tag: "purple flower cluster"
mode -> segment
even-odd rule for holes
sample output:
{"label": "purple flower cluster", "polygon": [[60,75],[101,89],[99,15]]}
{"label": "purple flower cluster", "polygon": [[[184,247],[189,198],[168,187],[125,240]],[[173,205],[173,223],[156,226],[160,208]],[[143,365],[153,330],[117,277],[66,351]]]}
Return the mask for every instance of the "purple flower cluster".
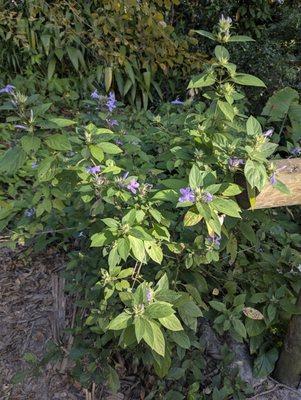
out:
{"label": "purple flower cluster", "polygon": [[91,94],[91,98],[94,100],[99,100],[101,96],[99,95],[97,89],[95,89]]}
{"label": "purple flower cluster", "polygon": [[[140,185],[137,181],[136,179],[132,179],[128,185],[126,186],[129,191],[134,194],[138,193],[137,192],[137,188],[138,189]],[[126,179],[125,177],[124,179]]]}
{"label": "purple flower cluster", "polygon": [[31,169],[36,169],[38,166],[37,162],[32,162],[31,166],[33,168]]}
{"label": "purple flower cluster", "polygon": [[119,124],[117,120],[115,119],[106,119],[106,121],[109,127],[112,128],[115,126],[118,126]]}
{"label": "purple flower cluster", "polygon": [[25,209],[24,216],[30,218],[34,216],[35,212],[35,208],[31,207],[33,208],[30,208],[26,210]]}
{"label": "purple flower cluster", "polygon": [[116,145],[122,146],[124,144],[122,140],[118,139],[115,140]]}
{"label": "purple flower cluster", "polygon": [[14,92],[15,86],[11,85],[12,84],[7,84],[6,86],[0,89],[0,94],[4,93],[8,94],[12,94]]}
{"label": "purple flower cluster", "polygon": [[239,168],[240,165],[244,164],[244,160],[242,159],[237,158],[239,157],[233,157],[229,158],[228,162],[228,166],[230,170],[230,171],[234,171]]}
{"label": "purple flower cluster", "polygon": [[23,125],[18,124],[14,126],[16,129],[27,130],[29,129],[24,125]]}
{"label": "purple flower cluster", "polygon": [[301,147],[297,146],[295,147],[290,150],[290,154],[294,155],[292,156],[297,156],[301,155]]}
{"label": "purple flower cluster", "polygon": [[175,100],[171,101],[171,104],[176,105],[182,105],[185,103],[182,101],[177,97]]}
{"label": "purple flower cluster", "polygon": [[213,236],[209,236],[205,239],[209,242],[208,243],[219,248],[220,246],[221,237],[217,235],[211,235]]}
{"label": "purple flower cluster", "polygon": [[272,129],[268,129],[267,131],[263,132],[263,136],[267,138],[269,138],[273,135],[274,131],[274,128],[270,128]]}
{"label": "purple flower cluster", "polygon": [[110,112],[111,112],[117,107],[117,103],[114,92],[110,92],[106,105],[109,111]]}
{"label": "purple flower cluster", "polygon": [[195,200],[195,194],[193,190],[191,188],[187,187],[185,188],[181,188],[180,191],[181,196],[180,196],[178,200],[180,203],[187,202],[194,202]]}
{"label": "purple flower cluster", "polygon": [[151,289],[147,289],[146,292],[146,298],[148,303],[150,303],[152,301],[153,295],[153,294]]}
{"label": "purple flower cluster", "polygon": [[91,174],[96,174],[100,172],[101,171],[101,167],[99,166],[89,166],[91,167],[86,167],[86,171]]}
{"label": "purple flower cluster", "polygon": [[274,172],[269,178],[269,180],[272,186],[274,186],[277,182],[276,176]]}
{"label": "purple flower cluster", "polygon": [[209,203],[213,200],[214,196],[210,193],[209,192],[205,192],[202,194],[202,198],[203,202],[208,203]]}

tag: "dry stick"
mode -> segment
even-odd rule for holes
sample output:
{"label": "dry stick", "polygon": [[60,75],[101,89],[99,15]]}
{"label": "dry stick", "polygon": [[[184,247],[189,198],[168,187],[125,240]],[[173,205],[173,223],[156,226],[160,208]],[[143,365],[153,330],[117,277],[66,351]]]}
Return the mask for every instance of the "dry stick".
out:
{"label": "dry stick", "polygon": [[300,391],[297,389],[291,387],[283,383],[279,382],[273,378],[271,377],[267,378],[273,382],[273,383],[278,385],[298,395],[301,397],[301,391]]}
{"label": "dry stick", "polygon": [[249,400],[253,400],[257,399],[261,396],[271,393],[278,389],[281,385],[279,384],[280,385],[276,385],[272,388],[263,392],[259,393],[252,397],[246,399]]}
{"label": "dry stick", "polygon": [[[74,338],[72,334],[70,333],[68,340],[68,342],[64,358],[63,359],[60,370],[60,373],[64,373],[66,369],[68,361],[70,351],[73,344]],[[77,308],[78,307],[74,306],[72,317],[71,325],[70,328],[72,329],[74,326],[77,309]]]}

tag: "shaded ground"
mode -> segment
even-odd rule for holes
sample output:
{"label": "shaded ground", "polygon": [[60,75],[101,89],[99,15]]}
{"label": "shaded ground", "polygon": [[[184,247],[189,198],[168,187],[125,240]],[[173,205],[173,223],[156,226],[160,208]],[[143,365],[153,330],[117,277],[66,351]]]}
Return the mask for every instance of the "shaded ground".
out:
{"label": "shaded ground", "polygon": [[[15,253],[0,248],[0,400],[127,400],[144,399],[143,388],[137,388],[137,394],[134,395],[135,377],[129,377],[123,381],[122,390],[124,394],[110,395],[101,388],[92,388],[90,393],[81,389],[76,383],[72,383],[66,373],[66,365],[60,361],[55,364],[47,362],[38,377],[28,376],[20,383],[14,385],[11,381],[17,372],[28,370],[29,364],[23,359],[36,356],[38,360],[42,359],[51,343],[59,344],[64,350],[68,348],[68,338],[64,333],[64,327],[72,325],[73,310],[69,307],[64,295],[64,281],[59,277],[59,273],[63,266],[62,256],[51,251],[42,256],[31,259],[22,257],[22,253]],[[250,399],[255,400],[301,400],[301,395],[296,391],[286,389],[271,380],[266,380],[257,391],[257,395]]]}
{"label": "shaded ground", "polygon": [[41,360],[50,341],[57,340],[59,333],[62,315],[65,319],[65,307],[62,303],[59,311],[54,296],[61,296],[58,292],[58,272],[62,265],[58,255],[51,254],[44,254],[43,259],[39,258],[24,262],[11,252],[1,249],[0,266],[0,386],[0,400],[25,400],[74,400],[85,399],[84,395],[70,383],[66,374],[60,374],[56,372],[54,366],[47,364],[39,377],[27,377],[22,383],[12,385],[11,380],[15,374],[23,370],[28,370],[28,364],[22,359],[28,353],[33,354]]}

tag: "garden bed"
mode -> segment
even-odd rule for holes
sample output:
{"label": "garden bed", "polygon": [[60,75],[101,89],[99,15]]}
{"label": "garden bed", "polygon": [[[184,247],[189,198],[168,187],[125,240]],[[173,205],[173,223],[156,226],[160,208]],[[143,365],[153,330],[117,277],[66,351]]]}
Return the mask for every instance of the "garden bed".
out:
{"label": "garden bed", "polygon": [[[44,360],[44,364],[39,371],[34,370],[34,356],[41,362],[49,352],[50,344],[59,345],[63,350],[67,351],[70,340],[64,329],[72,324],[74,311],[64,294],[64,280],[59,276],[64,264],[62,255],[51,249],[42,255],[31,257],[25,256],[22,250],[13,252],[2,248],[0,263],[1,306],[0,345],[1,356],[0,363],[1,376],[0,385],[0,400],[93,400],[144,399],[146,394],[144,389],[140,386],[138,377],[132,376],[124,378],[121,382],[122,386],[121,392],[114,396],[105,391],[103,387],[93,387],[93,393],[86,391],[68,377],[66,360],[59,359],[57,362]],[[251,399],[266,400],[278,400],[283,399],[292,400],[301,399],[301,394],[276,383],[271,379],[266,379],[256,390],[257,394]],[[31,370],[30,375],[21,377],[20,371],[24,374]],[[21,382],[13,384],[13,380]]]}

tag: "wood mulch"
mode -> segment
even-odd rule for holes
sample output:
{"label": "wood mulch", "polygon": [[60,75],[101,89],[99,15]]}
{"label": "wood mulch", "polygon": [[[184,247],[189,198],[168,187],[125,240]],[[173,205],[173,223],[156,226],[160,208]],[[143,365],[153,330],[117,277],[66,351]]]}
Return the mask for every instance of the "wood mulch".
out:
{"label": "wood mulch", "polygon": [[[37,376],[31,374],[19,383],[12,383],[12,378],[21,371],[28,371],[30,364],[23,359],[34,354],[38,360],[42,360],[48,350],[51,343],[58,345],[67,353],[73,338],[64,333],[65,328],[71,326],[74,318],[74,310],[64,295],[64,282],[60,273],[64,266],[64,257],[53,248],[41,256],[36,256],[31,258],[20,250],[14,252],[0,247],[0,400],[127,400],[142,399],[141,394],[133,397],[133,391],[127,388],[133,387],[132,377],[124,380],[122,393],[115,395],[110,394],[102,388],[96,388],[92,387],[90,392],[83,389],[76,382],[72,382],[67,373],[68,366],[66,360],[46,363]],[[257,389],[257,395],[253,396],[251,400],[301,400],[301,394],[281,386],[271,380],[268,380]]]}

